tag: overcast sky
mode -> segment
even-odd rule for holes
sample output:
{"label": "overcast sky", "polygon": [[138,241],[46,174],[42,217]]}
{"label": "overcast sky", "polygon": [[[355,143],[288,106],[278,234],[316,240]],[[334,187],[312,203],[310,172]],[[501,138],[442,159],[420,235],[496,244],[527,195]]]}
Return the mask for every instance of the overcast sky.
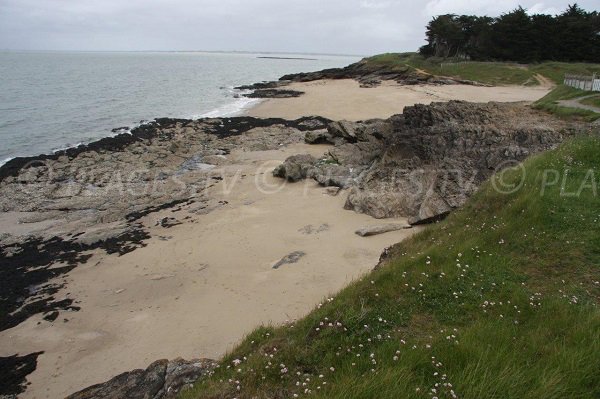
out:
{"label": "overcast sky", "polygon": [[[569,2],[554,0],[535,1],[517,0],[298,0],[0,0],[0,49],[51,50],[221,50],[328,53],[366,55],[390,51],[414,51],[424,43],[424,26],[432,16],[447,13],[463,13],[495,16],[521,5],[533,12],[557,13],[565,9]],[[579,4],[588,11],[598,7],[598,0],[580,0]]]}

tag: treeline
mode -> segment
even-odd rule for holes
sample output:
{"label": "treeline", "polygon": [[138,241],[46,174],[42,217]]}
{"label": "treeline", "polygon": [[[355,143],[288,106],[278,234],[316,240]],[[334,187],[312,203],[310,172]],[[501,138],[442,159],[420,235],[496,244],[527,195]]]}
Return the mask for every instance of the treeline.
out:
{"label": "treeline", "polygon": [[597,11],[587,12],[575,4],[570,6],[562,13],[555,16],[540,14],[529,15],[526,10],[520,7],[497,18],[447,14],[435,17],[428,23],[426,35],[428,44],[420,48],[420,53],[426,57],[458,58],[484,61],[489,60],[527,62],[533,62],[553,60],[571,62],[575,61],[588,62],[600,62],[600,15]]}

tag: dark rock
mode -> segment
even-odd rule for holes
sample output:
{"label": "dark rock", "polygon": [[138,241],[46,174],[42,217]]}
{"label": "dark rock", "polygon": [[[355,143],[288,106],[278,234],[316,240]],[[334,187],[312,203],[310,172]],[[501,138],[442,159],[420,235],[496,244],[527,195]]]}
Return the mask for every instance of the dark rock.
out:
{"label": "dark rock", "polygon": [[371,226],[367,226],[359,229],[354,233],[362,237],[365,237],[382,234],[393,231],[394,231],[412,228],[410,224],[392,223],[387,223],[389,224],[384,224]]}
{"label": "dark rock", "polygon": [[[22,242],[0,246],[0,257],[2,265],[0,269],[0,331],[13,327],[35,314],[53,312],[57,310],[78,311],[79,307],[73,305],[73,299],[68,298],[57,302],[53,296],[64,286],[58,283],[49,284],[50,281],[64,275],[80,264],[86,263],[91,256],[89,252],[95,249],[102,249],[109,254],[116,253],[123,255],[132,251],[141,246],[145,246],[144,241],[150,236],[138,227],[127,230],[119,235],[88,244],[83,244],[77,241],[78,237],[68,240],[58,237],[47,240],[31,237]],[[33,297],[37,299],[33,301],[26,300]],[[32,286],[37,288],[32,292]],[[55,264],[62,264],[58,268]]]}
{"label": "dark rock", "polygon": [[268,82],[262,82],[256,83],[249,85],[244,85],[236,87],[234,88],[237,90],[253,90],[272,89],[287,85],[290,82],[280,81],[270,81]]}
{"label": "dark rock", "polygon": [[341,190],[341,188],[340,187],[330,186],[331,187],[327,187],[325,191],[326,194],[332,196],[337,196]]}
{"label": "dark rock", "polygon": [[308,235],[313,234],[317,234],[326,231],[328,231],[330,228],[329,224],[325,223],[326,224],[321,224],[320,226],[316,227],[312,225],[307,225],[298,230],[300,233]]}
{"label": "dark rock", "polygon": [[181,358],[170,362],[166,360],[159,360],[153,363],[145,370],[138,369],[121,374],[104,383],[95,385],[68,396],[67,399],[168,399],[175,398],[181,390],[187,388],[196,381],[211,374],[218,364],[208,359],[186,361]]}
{"label": "dark rock", "polygon": [[306,82],[327,79],[354,79],[358,81],[361,87],[374,87],[378,85],[383,81],[394,81],[400,84],[414,85],[415,84],[463,84],[480,85],[479,83],[466,80],[451,78],[442,78],[418,71],[408,65],[404,66],[395,66],[392,68],[386,65],[377,64],[364,59],[360,61],[342,68],[333,68],[314,72],[291,74],[280,77],[280,83],[291,82]]}
{"label": "dark rock", "polygon": [[43,316],[43,318],[44,320],[52,322],[56,320],[59,314],[59,312],[57,311],[52,311]]}
{"label": "dark rock", "polygon": [[113,133],[116,133],[122,131],[129,131],[130,129],[130,128],[126,126],[121,126],[123,127],[119,127],[111,129],[112,134]]}
{"label": "dark rock", "polygon": [[259,89],[247,94],[243,94],[244,97],[253,98],[292,98],[299,97],[305,93],[301,91],[294,90],[272,89]]}
{"label": "dark rock", "polygon": [[360,122],[340,121],[333,122],[328,125],[328,131],[331,136],[335,138],[341,138],[344,142],[351,143],[355,143],[359,141],[367,142],[380,140],[390,135],[392,131],[392,125],[389,121],[378,119],[369,120]]}
{"label": "dark rock", "polygon": [[359,170],[353,170],[347,166],[343,166],[335,163],[324,163],[319,166],[310,170],[310,176],[321,185],[326,187],[333,186],[340,188],[345,188],[351,186],[355,177],[355,173]]}
{"label": "dark rock", "polygon": [[139,211],[133,212],[126,215],[126,220],[130,222],[136,221],[152,213],[171,208],[175,206],[180,204],[184,204],[188,205],[193,203],[194,201],[188,198],[176,200],[156,206],[152,206]]}
{"label": "dark rock", "polygon": [[274,169],[273,174],[275,176],[284,178],[291,182],[295,182],[303,179],[307,177],[317,161],[317,159],[310,155],[306,154],[299,155],[295,155],[288,158],[285,162]]}
{"label": "dark rock", "polygon": [[[324,159],[315,163],[310,159],[290,159],[277,169],[277,176],[288,178],[288,172],[294,181],[300,178],[312,178],[322,185],[350,188],[344,208],[365,213],[377,218],[408,217],[411,224],[435,222],[466,202],[484,180],[505,166],[507,161],[520,162],[531,154],[552,148],[581,129],[576,123],[568,125],[548,115],[517,104],[503,104],[497,103],[479,104],[454,101],[406,107],[403,115],[396,115],[386,120],[375,120],[360,122],[339,121],[328,124],[328,140],[336,143]],[[318,142],[316,131],[309,141]]]}
{"label": "dark rock", "polygon": [[373,78],[365,77],[361,79],[360,83],[360,87],[363,88],[373,88],[378,86],[382,83],[380,79],[376,78]]}
{"label": "dark rock", "polygon": [[44,352],[38,352],[23,356],[14,355],[7,357],[0,357],[0,397],[5,398],[15,398],[20,394],[24,392],[26,388],[26,377],[36,369],[38,356]]}
{"label": "dark rock", "polygon": [[176,218],[170,217],[165,217],[156,222],[156,226],[160,226],[166,228],[170,228],[177,225],[181,225],[182,223],[178,220]]}
{"label": "dark rock", "polygon": [[335,144],[333,136],[326,130],[317,130],[313,131],[310,131],[305,134],[305,142],[308,144]]}
{"label": "dark rock", "polygon": [[356,128],[362,125],[357,123],[346,121],[336,121],[338,122],[333,122],[328,126],[328,130],[329,134],[333,137],[340,137],[345,141],[349,143],[354,143],[358,141],[356,134]]}
{"label": "dark rock", "polygon": [[22,168],[28,168],[43,165],[45,160],[55,160],[62,156],[73,158],[84,152],[94,152],[109,151],[116,152],[121,151],[128,146],[135,143],[159,136],[164,139],[169,139],[173,135],[164,131],[178,124],[185,126],[192,120],[165,118],[158,118],[153,121],[139,126],[131,130],[131,133],[122,133],[112,137],[106,137],[88,144],[82,144],[78,146],[55,152],[51,154],[44,154],[32,157],[18,157],[12,159],[0,167],[0,182],[9,176],[16,176]]}
{"label": "dark rock", "polygon": [[279,125],[286,127],[296,128],[301,131],[313,130],[314,123],[320,128],[331,121],[325,118],[315,116],[313,117],[305,117],[295,120],[288,120],[280,118],[259,118],[247,117],[215,118],[195,121],[187,119],[159,118],[136,127],[129,133],[122,133],[112,137],[106,137],[88,144],[82,144],[78,146],[48,154],[29,157],[17,157],[10,160],[0,167],[0,182],[9,177],[15,177],[24,169],[40,167],[46,167],[45,161],[56,160],[61,157],[74,158],[81,154],[91,152],[121,152],[133,144],[157,138],[161,140],[170,142],[174,135],[173,130],[177,127],[182,128],[193,124],[204,123],[210,120],[212,124],[208,123],[203,127],[205,131],[219,138],[223,138],[241,135],[251,129]]}
{"label": "dark rock", "polygon": [[328,125],[331,121],[325,118],[320,117],[316,117],[307,117],[299,120],[298,124],[298,128],[303,131],[310,132],[312,131],[326,129]]}
{"label": "dark rock", "polygon": [[368,165],[381,155],[381,142],[359,142],[357,143],[344,143],[336,146],[328,151],[329,157],[339,165]]}
{"label": "dark rock", "polygon": [[272,266],[273,269],[277,269],[284,265],[289,264],[297,263],[300,259],[306,255],[306,253],[302,251],[295,251],[283,257],[280,261],[279,261]]}

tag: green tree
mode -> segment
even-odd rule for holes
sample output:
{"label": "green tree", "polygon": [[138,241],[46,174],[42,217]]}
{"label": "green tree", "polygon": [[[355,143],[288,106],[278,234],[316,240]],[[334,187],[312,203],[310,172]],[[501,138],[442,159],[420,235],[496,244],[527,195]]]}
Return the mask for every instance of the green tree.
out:
{"label": "green tree", "polygon": [[546,60],[569,61],[600,62],[600,14],[596,11],[588,12],[573,3],[562,14],[555,16],[541,14],[529,15],[525,9],[520,7],[497,18],[448,14],[434,17],[427,25],[426,34],[427,44],[420,49],[421,54],[426,56],[467,58],[475,60],[502,60],[524,62],[533,62]]}
{"label": "green tree", "polygon": [[494,43],[493,58],[523,62],[528,62],[534,60],[531,32],[532,32],[532,25],[531,18],[521,6],[509,13],[501,15],[492,27],[492,39]]}

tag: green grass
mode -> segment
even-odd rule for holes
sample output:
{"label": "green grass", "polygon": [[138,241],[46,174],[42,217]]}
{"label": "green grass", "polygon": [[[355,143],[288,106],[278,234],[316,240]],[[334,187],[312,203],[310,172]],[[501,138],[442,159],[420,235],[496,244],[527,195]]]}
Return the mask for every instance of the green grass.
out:
{"label": "green grass", "polygon": [[476,81],[487,84],[499,85],[506,84],[525,84],[533,82],[533,74],[524,67],[516,64],[508,63],[482,62],[466,62],[440,59],[436,58],[425,58],[415,53],[389,53],[375,56],[366,59],[367,62],[379,65],[384,65],[391,68],[404,68],[409,67],[419,69],[433,75],[454,77],[466,80]]}
{"label": "green grass", "polygon": [[566,73],[580,75],[585,75],[600,74],[600,64],[580,63],[549,62],[531,65],[530,68],[534,73],[538,73],[552,80],[557,84],[562,84],[564,80],[564,74]]}
{"label": "green grass", "polygon": [[576,118],[585,120],[590,122],[600,118],[600,114],[596,113],[592,111],[574,108],[562,106],[558,104],[558,100],[567,100],[574,99],[590,95],[591,92],[585,91],[562,85],[559,85],[549,93],[534,104],[534,107],[547,111],[565,119],[571,119]]}
{"label": "green grass", "polygon": [[600,95],[596,95],[598,96],[589,97],[581,101],[582,104],[594,106],[600,108]]}
{"label": "green grass", "polygon": [[367,58],[366,62],[376,65],[384,65],[391,68],[401,69],[407,66],[423,70],[434,75],[447,76],[494,85],[535,85],[539,84],[534,75],[539,74],[551,80],[556,84],[562,84],[565,73],[588,75],[595,73],[600,74],[600,64],[549,62],[528,65],[505,62],[478,62],[436,58],[425,58],[416,53],[386,53]]}
{"label": "green grass", "polygon": [[[304,397],[307,389],[315,398],[451,398],[453,393],[460,398],[600,398],[600,215],[597,186],[600,175],[600,140],[595,137],[583,137],[571,141],[554,150],[529,159],[521,169],[508,170],[482,186],[461,210],[393,248],[389,260],[380,268],[328,299],[303,319],[284,326],[258,328],[224,359],[214,375],[183,394],[184,398],[279,398]],[[513,192],[501,195],[494,187],[501,187]]]}

